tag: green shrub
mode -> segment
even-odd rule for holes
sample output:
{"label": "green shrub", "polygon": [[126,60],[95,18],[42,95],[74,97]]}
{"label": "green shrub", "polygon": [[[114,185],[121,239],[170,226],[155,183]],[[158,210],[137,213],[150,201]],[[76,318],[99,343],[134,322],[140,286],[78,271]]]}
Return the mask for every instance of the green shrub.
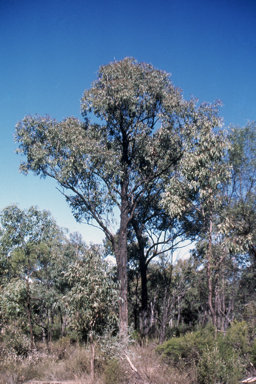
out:
{"label": "green shrub", "polygon": [[31,349],[31,344],[30,340],[26,335],[22,334],[21,330],[11,326],[9,326],[9,327],[5,329],[5,333],[3,336],[3,348],[4,348],[8,351],[14,353],[16,356],[27,357]]}
{"label": "green shrub", "polygon": [[[178,365],[182,368],[187,364],[196,366],[198,383],[203,384],[211,384],[220,383],[235,384],[242,376],[248,362],[247,356],[250,351],[250,346],[248,340],[248,324],[245,322],[234,322],[227,331],[225,337],[223,334],[219,334],[216,341],[214,328],[210,325],[195,332],[187,333],[183,336],[178,337],[174,337],[157,347],[157,352],[162,354],[163,357],[167,358],[176,365],[182,363],[184,365]],[[256,342],[253,350],[252,348],[252,353],[256,364]]]}
{"label": "green shrub", "polygon": [[122,372],[119,361],[119,360],[115,358],[108,361],[105,368],[105,384],[118,384],[121,382],[122,378]]}
{"label": "green shrub", "polygon": [[225,336],[223,340],[226,347],[230,346],[233,351],[236,352],[241,355],[244,355],[248,353],[250,348],[248,338],[248,324],[244,321],[240,322],[236,321],[234,321],[228,329]]}
{"label": "green shrub", "polygon": [[212,349],[214,342],[214,334],[213,329],[210,325],[205,328],[199,330],[195,332],[188,333],[183,336],[178,337],[174,337],[157,347],[156,351],[166,357],[172,360],[176,364],[180,361],[184,360],[186,362],[195,362],[197,363],[204,350],[208,348]]}
{"label": "green shrub", "polygon": [[254,367],[256,367],[256,339],[252,345],[251,352],[251,362],[253,363]]}
{"label": "green shrub", "polygon": [[197,370],[197,378],[199,384],[215,384],[220,383],[233,384],[237,384],[242,377],[244,369],[243,362],[238,356],[234,354],[230,357],[224,359],[219,350],[217,342],[214,347],[210,350],[209,348],[205,349],[199,359]]}

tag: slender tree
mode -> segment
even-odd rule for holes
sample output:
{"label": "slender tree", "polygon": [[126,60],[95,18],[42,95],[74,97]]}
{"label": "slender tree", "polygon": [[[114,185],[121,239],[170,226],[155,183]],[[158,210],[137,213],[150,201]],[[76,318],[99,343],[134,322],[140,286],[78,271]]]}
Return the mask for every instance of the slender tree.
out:
{"label": "slender tree", "polygon": [[[211,313],[213,324],[216,325],[216,316],[213,305],[213,271],[215,262],[213,252],[213,243],[214,225],[214,220],[220,211],[223,204],[222,193],[223,185],[229,181],[230,169],[224,158],[228,148],[228,142],[221,131],[214,135],[207,129],[208,123],[206,119],[202,122],[202,132],[205,128],[205,137],[194,137],[195,143],[193,154],[188,157],[184,156],[182,160],[178,171],[170,181],[164,200],[164,204],[171,215],[175,214],[182,217],[185,212],[189,212],[194,219],[194,224],[199,226],[198,231],[200,240],[204,243],[207,265],[208,295],[208,305]],[[223,249],[223,254],[219,263],[223,261],[226,253]],[[223,241],[223,248],[227,245]],[[217,224],[215,219],[215,227]]]}
{"label": "slender tree", "polygon": [[221,228],[223,233],[229,242],[229,247],[233,253],[240,254],[244,254],[249,253],[254,261],[256,261],[256,215],[255,217],[256,207],[256,122],[250,122],[244,128],[236,127],[232,127],[230,135],[231,146],[229,152],[228,160],[232,168],[230,184],[226,194],[225,218],[222,222]]}

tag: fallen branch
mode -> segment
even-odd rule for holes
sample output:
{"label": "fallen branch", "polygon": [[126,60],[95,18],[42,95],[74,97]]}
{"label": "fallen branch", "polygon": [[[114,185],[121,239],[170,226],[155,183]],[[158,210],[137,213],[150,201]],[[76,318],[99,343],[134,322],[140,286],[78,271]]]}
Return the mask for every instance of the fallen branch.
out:
{"label": "fallen branch", "polygon": [[128,355],[125,354],[125,356],[129,364],[133,371],[136,371],[134,372],[138,373],[137,370],[132,363],[128,356]]}

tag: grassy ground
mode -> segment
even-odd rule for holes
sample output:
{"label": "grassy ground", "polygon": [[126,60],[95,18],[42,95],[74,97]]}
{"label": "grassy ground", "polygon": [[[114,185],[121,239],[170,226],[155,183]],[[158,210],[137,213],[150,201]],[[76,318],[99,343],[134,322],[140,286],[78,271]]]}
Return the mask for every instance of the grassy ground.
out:
{"label": "grassy ground", "polygon": [[[31,380],[54,381],[74,381],[78,383],[91,383],[91,353],[90,346],[86,347],[73,344],[70,344],[69,340],[63,340],[58,342],[50,344],[48,349],[42,344],[37,344],[37,349],[31,352],[25,357],[18,357],[9,351],[5,351],[2,346],[0,373],[0,384],[19,384],[27,382]],[[156,346],[153,342],[143,346],[136,344],[131,345],[126,353],[122,350],[114,355],[108,354],[108,351],[95,348],[95,375],[93,381],[96,384],[141,384],[139,383],[158,384],[189,384],[195,382],[195,373],[193,369],[186,369],[178,370],[167,365],[155,351]]]}

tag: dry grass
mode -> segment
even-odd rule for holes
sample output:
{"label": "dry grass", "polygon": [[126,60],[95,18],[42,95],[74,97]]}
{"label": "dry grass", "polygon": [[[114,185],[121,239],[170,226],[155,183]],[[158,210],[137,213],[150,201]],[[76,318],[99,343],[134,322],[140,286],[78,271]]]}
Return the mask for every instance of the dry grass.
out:
{"label": "dry grass", "polygon": [[[137,344],[131,348],[130,358],[136,369],[137,369],[138,373],[133,372],[132,376],[133,380],[128,383],[137,383],[160,384],[189,384],[194,382],[194,372],[181,371],[172,367],[164,362],[159,355],[156,354],[155,351],[157,344],[151,343],[146,346],[141,347]],[[128,369],[128,365],[126,361],[126,366]],[[130,368],[130,373],[132,371]],[[131,380],[131,374],[130,377]]]}
{"label": "dry grass", "polygon": [[[51,344],[48,351],[44,345],[37,345],[37,350],[32,352],[25,358],[16,357],[12,354],[2,354],[0,370],[0,384],[19,384],[27,382],[31,380],[46,381],[74,381],[77,383],[90,383],[90,349],[76,345],[70,345],[69,340],[64,340]],[[182,372],[166,364],[155,352],[156,344],[152,343],[142,347],[136,344],[129,347],[128,360],[125,354],[113,357],[106,360],[99,350],[96,352],[94,384],[143,384],[189,384],[194,382],[194,372]]]}

